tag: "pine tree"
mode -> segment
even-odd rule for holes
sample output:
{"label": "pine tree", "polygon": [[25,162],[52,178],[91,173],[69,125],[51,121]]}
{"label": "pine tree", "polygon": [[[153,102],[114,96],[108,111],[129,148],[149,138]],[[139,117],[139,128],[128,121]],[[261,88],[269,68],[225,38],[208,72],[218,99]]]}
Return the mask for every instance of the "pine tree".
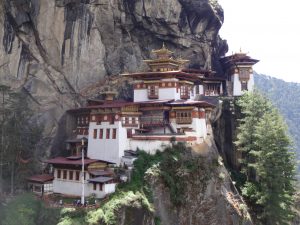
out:
{"label": "pine tree", "polygon": [[[292,211],[291,207],[293,203],[292,198],[294,191],[294,183],[295,167],[294,156],[290,149],[291,143],[287,133],[287,128],[277,110],[276,111],[264,97],[256,93],[250,93],[240,99],[241,110],[245,117],[241,121],[237,138],[237,148],[244,152],[243,168],[242,172],[246,174],[246,181],[242,188],[242,192],[252,207],[258,220],[261,224],[268,225],[274,224],[283,225],[288,224],[292,217]],[[258,103],[255,108],[252,105],[254,102]]]}
{"label": "pine tree", "polygon": [[266,112],[270,111],[272,107],[269,101],[265,98],[259,93],[255,91],[256,92],[251,92],[245,93],[242,97],[236,104],[241,108],[242,115],[242,119],[239,120],[240,124],[238,129],[237,140],[235,143],[238,147],[238,150],[242,153],[241,164],[243,174],[245,174],[248,180],[255,176],[254,172],[250,166],[253,161],[253,157],[249,154],[248,154],[251,150],[256,149],[255,136],[254,137],[255,128],[258,123],[260,119]]}
{"label": "pine tree", "polygon": [[[14,193],[16,184],[24,185],[24,178],[29,175],[32,168],[36,147],[35,147],[41,136],[41,127],[35,123],[32,119],[33,114],[29,107],[26,95],[22,93],[16,93],[12,91],[7,91],[5,97],[5,104],[3,104],[1,108],[4,113],[1,113],[2,118],[1,123],[1,144],[2,178],[6,183],[10,183],[10,192]],[[31,159],[30,163],[26,159]]]}

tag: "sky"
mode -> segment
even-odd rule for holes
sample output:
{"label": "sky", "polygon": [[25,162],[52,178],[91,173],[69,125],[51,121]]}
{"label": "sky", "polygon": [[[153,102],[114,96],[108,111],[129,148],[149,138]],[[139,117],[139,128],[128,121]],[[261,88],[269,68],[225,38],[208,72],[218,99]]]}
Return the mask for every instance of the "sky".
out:
{"label": "sky", "polygon": [[218,0],[224,10],[224,23],[220,31],[221,37],[227,40],[229,47],[228,54],[241,51],[247,53],[253,58],[261,61],[254,66],[255,71],[262,74],[268,75],[285,80],[285,81],[300,82],[300,0]]}

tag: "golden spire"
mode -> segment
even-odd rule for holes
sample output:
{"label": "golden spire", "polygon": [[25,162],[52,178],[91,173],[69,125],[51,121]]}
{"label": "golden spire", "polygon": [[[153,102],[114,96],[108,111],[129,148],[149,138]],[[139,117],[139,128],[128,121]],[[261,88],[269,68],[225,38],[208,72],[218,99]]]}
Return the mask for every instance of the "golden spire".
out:
{"label": "golden spire", "polygon": [[165,44],[164,41],[161,49],[153,50],[152,49],[152,53],[155,53],[156,54],[158,58],[165,58],[165,57],[169,58],[173,52],[169,50],[165,47]]}

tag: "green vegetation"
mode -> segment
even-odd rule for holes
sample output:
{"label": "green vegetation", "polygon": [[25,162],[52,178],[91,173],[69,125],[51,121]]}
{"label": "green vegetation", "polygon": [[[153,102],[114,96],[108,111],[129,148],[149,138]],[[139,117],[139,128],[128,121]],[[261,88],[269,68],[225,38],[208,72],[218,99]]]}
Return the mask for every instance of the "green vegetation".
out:
{"label": "green vegetation", "polygon": [[[288,124],[289,132],[293,139],[295,144],[295,148],[297,152],[297,158],[300,159],[300,110],[300,84],[296,83],[286,82],[282,80],[267,76],[255,74],[255,84],[258,89],[269,98],[272,102],[279,110],[284,117],[287,124]],[[300,166],[297,171],[300,172]]]}
{"label": "green vegetation", "polygon": [[[217,159],[211,164],[205,163],[202,157],[192,155],[192,151],[183,143],[173,143],[171,147],[166,147],[163,152],[158,152],[154,155],[150,155],[142,151],[139,152],[139,157],[134,163],[134,168],[130,182],[118,186],[116,193],[110,196],[109,200],[103,204],[99,209],[95,210],[80,212],[72,210],[66,210],[62,213],[59,225],[88,224],[100,224],[113,225],[118,224],[118,213],[124,209],[127,216],[125,220],[129,219],[128,223],[131,224],[130,219],[136,219],[132,214],[131,208],[135,212],[141,210],[142,214],[153,217],[156,225],[160,225],[161,221],[158,217],[154,217],[152,202],[153,202],[151,189],[149,186],[149,175],[161,179],[169,190],[172,203],[176,206],[185,203],[185,191],[187,186],[187,182],[200,182],[205,187],[207,182],[215,168],[219,166]],[[192,174],[193,180],[189,179]]]}
{"label": "green vegetation", "polygon": [[243,117],[240,121],[236,144],[238,149],[242,154],[242,173],[244,176],[244,181],[241,187],[242,193],[247,199],[259,224],[268,225],[275,224],[282,225],[287,224],[291,221],[294,189],[294,176],[295,164],[292,152],[290,146],[290,141],[286,131],[287,128],[279,114],[265,97],[255,92],[246,94],[240,98],[237,104],[240,106]]}
{"label": "green vegetation", "polygon": [[[42,132],[42,128],[34,121],[32,112],[29,108],[29,102],[26,94],[13,92],[7,86],[0,86],[0,122],[1,126],[0,133],[0,193],[4,191],[8,192],[9,191],[13,194],[17,188],[24,188],[25,178],[31,174],[34,169],[36,158],[36,145],[41,138]],[[4,187],[1,185],[6,184]]]}
{"label": "green vegetation", "polygon": [[59,217],[59,210],[45,207],[41,201],[37,199],[35,199],[33,195],[29,194],[24,194],[16,197],[4,207],[4,206],[0,207],[1,215],[0,225],[39,225],[41,224],[46,225],[50,225],[57,224]]}
{"label": "green vegetation", "polygon": [[143,193],[142,193],[138,191],[136,192],[128,191],[126,192],[120,191],[115,195],[105,204],[99,209],[95,211],[90,212],[87,216],[87,220],[88,224],[96,224],[100,221],[105,224],[108,225],[113,225],[117,224],[117,215],[118,209],[120,209],[123,207],[132,207],[137,209],[142,208],[146,210],[144,211],[152,212],[153,210],[148,200]]}

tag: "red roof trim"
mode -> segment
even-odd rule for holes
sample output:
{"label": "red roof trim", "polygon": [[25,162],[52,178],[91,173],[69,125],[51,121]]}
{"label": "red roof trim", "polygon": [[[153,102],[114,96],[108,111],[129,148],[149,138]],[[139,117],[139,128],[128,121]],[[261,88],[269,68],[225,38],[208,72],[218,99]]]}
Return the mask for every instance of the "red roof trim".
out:
{"label": "red roof trim", "polygon": [[[63,157],[55,157],[57,158],[50,159],[45,161],[46,163],[60,165],[82,165],[82,161],[81,159],[75,160],[70,159]],[[114,163],[103,160],[91,159],[85,158],[84,160],[84,164],[87,165],[88,165],[95,162],[102,162],[110,164],[114,164]]]}
{"label": "red roof trim", "polygon": [[44,183],[50,181],[52,181],[54,178],[55,177],[49,174],[41,174],[39,175],[35,175],[28,178],[25,178],[29,181],[33,182]]}

